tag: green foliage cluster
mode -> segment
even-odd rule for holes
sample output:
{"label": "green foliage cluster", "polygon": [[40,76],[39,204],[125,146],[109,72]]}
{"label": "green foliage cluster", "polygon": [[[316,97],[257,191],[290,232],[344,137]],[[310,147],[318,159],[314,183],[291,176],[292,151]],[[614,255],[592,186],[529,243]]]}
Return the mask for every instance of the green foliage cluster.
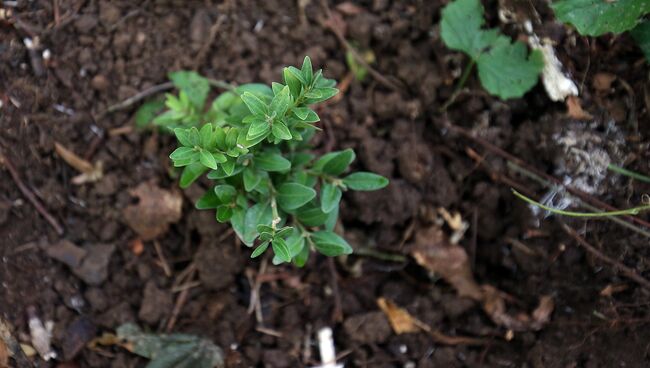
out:
{"label": "green foliage cluster", "polygon": [[618,34],[626,31],[630,31],[645,55],[647,60],[650,60],[650,20],[643,20],[644,16],[650,13],[650,0],[617,0],[613,1],[597,0],[560,0],[551,3],[556,16],[560,21],[575,26],[581,35],[598,36],[608,33]]}
{"label": "green foliage cluster", "polygon": [[368,172],[346,173],[356,154],[350,149],[328,153],[318,158],[310,152],[310,140],[319,128],[314,124],[321,119],[310,106],[336,96],[335,81],[325,78],[320,69],[314,73],[310,59],[306,56],[301,69],[290,67],[284,68],[283,83],[272,83],[271,87],[261,84],[245,84],[218,96],[207,110],[204,106],[210,90],[210,82],[194,72],[178,72],[171,75],[171,79],[180,91],[178,96],[168,94],[165,104],[169,109],[154,119],[154,123],[172,131],[180,144],[170,156],[175,167],[183,168],[180,180],[180,187],[187,187],[204,174],[215,183],[196,203],[197,209],[215,209],[218,222],[229,222],[243,243],[250,247],[256,245],[251,257],[258,257],[270,247],[274,253],[273,264],[293,261],[298,266],[304,265],[312,248],[327,256],[334,256],[352,253],[352,248],[345,240],[332,231],[337,220],[342,193],[347,190],[371,191],[385,187],[388,183],[387,178]]}
{"label": "green foliage cluster", "polygon": [[543,57],[541,53],[535,50],[529,54],[526,45],[521,42],[514,42],[508,37],[500,33],[498,29],[484,29],[483,8],[479,0],[453,0],[442,10],[441,29],[441,37],[445,44],[452,49],[462,51],[467,54],[478,67],[479,78],[484,88],[492,94],[504,99],[521,97],[537,83],[539,75],[544,65]]}

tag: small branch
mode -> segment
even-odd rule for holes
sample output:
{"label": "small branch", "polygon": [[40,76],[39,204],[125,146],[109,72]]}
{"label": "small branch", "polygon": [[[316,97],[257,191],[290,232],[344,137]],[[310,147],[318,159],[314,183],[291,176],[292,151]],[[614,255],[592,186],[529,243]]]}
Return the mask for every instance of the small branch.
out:
{"label": "small branch", "polygon": [[155,250],[159,259],[162,268],[164,272],[167,277],[171,277],[172,275],[172,271],[165,257],[159,242],[155,239],[153,242]]}
{"label": "small branch", "polygon": [[331,282],[332,286],[332,292],[334,299],[334,309],[332,313],[332,317],[333,321],[338,323],[343,321],[342,303],[338,285],[338,277],[333,257],[328,257],[327,260],[330,273]]}
{"label": "small branch", "polygon": [[473,69],[476,62],[473,58],[465,68],[454,91],[447,101],[443,105],[440,109],[441,113],[442,112],[446,111],[449,106],[454,102],[459,95]]}
{"label": "small branch", "polygon": [[650,281],[649,281],[641,276],[634,270],[607,256],[591,245],[572,228],[561,221],[560,223],[563,229],[566,233],[576,240],[578,244],[595,257],[619,270],[628,278],[638,283],[646,289],[650,290]]}
{"label": "small branch", "polygon": [[207,39],[200,49],[194,61],[193,70],[197,70],[203,63],[210,49],[210,47],[216,38],[218,32],[220,28],[226,19],[226,15],[221,15],[211,27],[209,31],[209,34]]}
{"label": "small branch", "polygon": [[183,307],[187,300],[189,293],[189,289],[185,289],[180,292],[177,298],[174,308],[164,331],[168,333],[172,331],[175,325],[179,315]]}
{"label": "small branch", "polygon": [[172,89],[174,86],[172,82],[166,82],[161,84],[154,86],[142,91],[131,97],[119,103],[109,106],[105,112],[99,116],[103,116],[113,112],[125,109],[142,100],[152,95],[168,90]]}
{"label": "small branch", "polygon": [[55,230],[58,235],[63,235],[64,231],[63,227],[59,223],[54,216],[50,214],[40,202],[35,195],[23,182],[18,172],[7,156],[0,152],[0,162],[9,172],[13,180],[21,192],[36,209]]}

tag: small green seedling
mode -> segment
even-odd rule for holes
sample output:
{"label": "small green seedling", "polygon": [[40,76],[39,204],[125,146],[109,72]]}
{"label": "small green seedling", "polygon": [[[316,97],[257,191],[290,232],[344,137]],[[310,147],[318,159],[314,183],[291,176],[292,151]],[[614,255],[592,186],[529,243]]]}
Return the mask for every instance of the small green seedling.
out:
{"label": "small green seedling", "polygon": [[581,35],[598,36],[608,33],[618,34],[626,31],[630,31],[645,55],[647,60],[650,60],[650,20],[643,21],[643,17],[650,12],[650,0],[617,0],[613,1],[597,0],[559,0],[551,4],[557,18],[562,22],[573,25]]}
{"label": "small green seedling", "polygon": [[538,77],[544,66],[543,56],[537,49],[529,54],[525,44],[517,41],[513,43],[509,37],[501,34],[498,29],[483,29],[484,20],[483,15],[483,8],[479,0],[454,0],[442,10],[441,29],[441,37],[445,44],[452,49],[462,51],[470,57],[471,61],[461,79],[459,85],[463,84],[475,63],[478,68],[479,78],[483,87],[490,93],[504,99],[521,97],[528,91],[537,84]]}
{"label": "small green seedling", "polygon": [[350,245],[333,231],[337,220],[342,193],[347,190],[368,191],[380,189],[388,185],[388,179],[368,171],[345,174],[355,157],[354,151],[350,149],[328,153],[318,158],[310,152],[310,140],[319,128],[315,124],[321,119],[310,106],[336,96],[335,81],[325,78],[320,69],[314,73],[310,59],[306,57],[301,68],[286,67],[283,74],[284,83],[272,83],[271,87],[261,84],[245,84],[218,96],[207,110],[204,106],[210,89],[209,82],[194,72],[178,72],[171,77],[180,91],[178,96],[168,94],[166,104],[169,109],[155,119],[155,123],[173,131],[180,145],[170,156],[175,167],[183,167],[179,185],[184,189],[204,174],[216,184],[195,203],[197,209],[215,209],[218,222],[229,222],[242,242],[250,247],[256,245],[251,257],[258,257],[270,247],[274,253],[273,264],[293,261],[298,266],[304,266],[312,248],[327,256],[334,256],[353,253]]}

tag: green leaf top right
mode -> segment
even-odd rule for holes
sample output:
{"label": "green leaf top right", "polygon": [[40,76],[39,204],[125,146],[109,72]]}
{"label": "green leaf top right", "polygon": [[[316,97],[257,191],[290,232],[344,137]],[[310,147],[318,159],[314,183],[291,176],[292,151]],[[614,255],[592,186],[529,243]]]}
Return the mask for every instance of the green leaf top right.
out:
{"label": "green leaf top right", "polygon": [[483,8],[479,0],[455,0],[447,5],[442,11],[441,28],[441,38],[449,48],[465,52],[477,64],[480,82],[486,90],[502,99],[517,98],[522,96],[536,84],[544,63],[542,54],[536,50],[529,54],[526,45],[517,41],[513,43],[510,38],[500,33],[498,29],[481,29],[484,23]]}
{"label": "green leaf top right", "polygon": [[632,29],[641,22],[641,17],[650,12],[650,1],[646,0],[617,0],[613,1],[601,0],[561,0],[553,2],[552,7],[557,18],[562,22],[572,24],[578,31],[581,35],[598,36],[607,33],[621,33]]}

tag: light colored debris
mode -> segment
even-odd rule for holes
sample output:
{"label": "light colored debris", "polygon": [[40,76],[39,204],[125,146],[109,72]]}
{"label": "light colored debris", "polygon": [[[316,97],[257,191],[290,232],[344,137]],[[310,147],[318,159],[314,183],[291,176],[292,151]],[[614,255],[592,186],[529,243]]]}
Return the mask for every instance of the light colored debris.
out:
{"label": "light colored debris", "polygon": [[76,176],[72,179],[73,184],[77,185],[81,185],[85,183],[95,182],[99,180],[103,177],[103,164],[100,160],[94,165],[78,156],[73,152],[58,142],[55,142],[55,150],[60,157],[67,163],[81,173],[80,175]]}
{"label": "light colored debris", "polygon": [[32,346],[45,361],[48,361],[57,357],[57,353],[51,348],[52,330],[54,325],[52,321],[48,321],[44,324],[38,316],[35,307],[28,307],[27,314],[28,312],[28,324],[30,332]]}
{"label": "light colored debris", "polygon": [[[563,65],[557,57],[551,40],[547,39],[540,40],[533,32],[528,36],[528,42],[531,48],[538,50],[543,54],[544,60],[544,67],[542,73],[542,81],[549,98],[554,101],[563,101],[569,96],[577,96],[579,93],[576,84],[562,71]],[[532,27],[525,27],[528,29],[532,29]]]}
{"label": "light colored debris", "polygon": [[319,330],[317,334],[318,343],[321,360],[321,365],[313,368],[343,368],[344,365],[336,363],[336,356],[332,329],[328,327],[324,327]]}

